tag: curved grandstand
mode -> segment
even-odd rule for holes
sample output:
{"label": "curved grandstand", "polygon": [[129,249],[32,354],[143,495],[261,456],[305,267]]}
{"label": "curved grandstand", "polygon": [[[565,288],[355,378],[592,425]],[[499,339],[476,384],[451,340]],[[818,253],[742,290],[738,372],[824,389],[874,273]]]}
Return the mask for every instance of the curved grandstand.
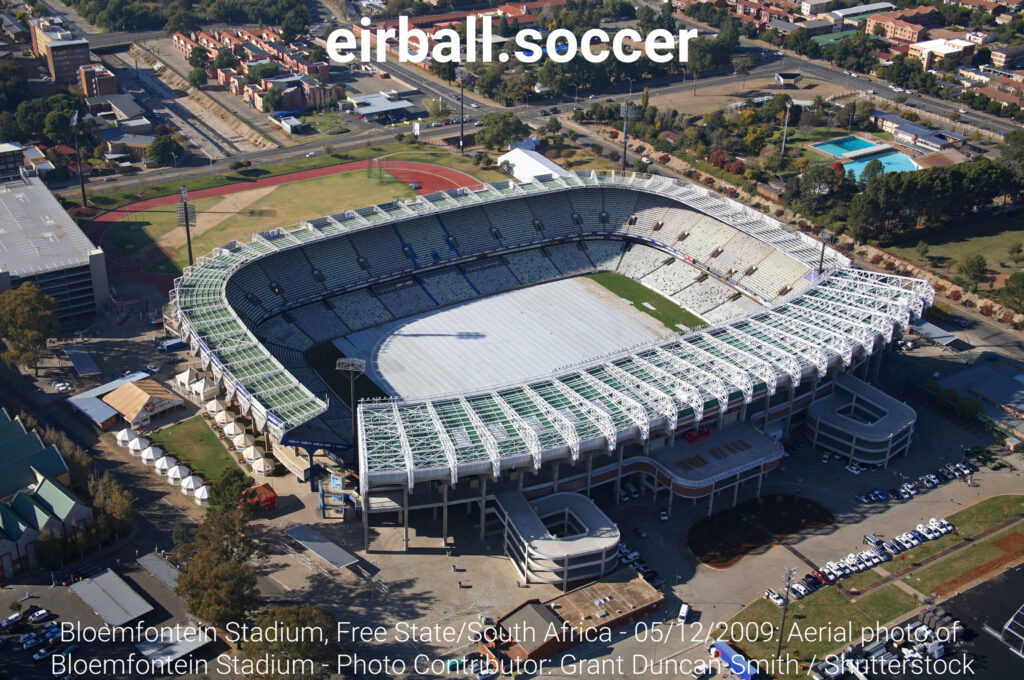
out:
{"label": "curved grandstand", "polygon": [[932,301],[933,291],[925,281],[851,269],[849,259],[827,248],[822,273],[816,272],[822,245],[759,212],[694,185],[656,176],[589,172],[519,184],[507,182],[428,195],[325,217],[229,244],[200,259],[176,281],[172,294],[182,335],[239,407],[278,441],[308,449],[348,449],[349,412],[302,356],[313,344],[423,311],[534,284],[596,271],[617,271],[640,281],[705,319],[703,328],[508,385],[422,399],[365,401],[358,406],[359,453],[364,509],[371,487],[402,487],[407,495],[419,483],[502,476],[516,470],[538,471],[549,461],[577,462],[586,451],[618,452],[620,469],[623,444],[667,437],[701,426],[762,417],[765,425],[782,409],[786,421],[818,393],[818,386],[845,369],[866,363]]}

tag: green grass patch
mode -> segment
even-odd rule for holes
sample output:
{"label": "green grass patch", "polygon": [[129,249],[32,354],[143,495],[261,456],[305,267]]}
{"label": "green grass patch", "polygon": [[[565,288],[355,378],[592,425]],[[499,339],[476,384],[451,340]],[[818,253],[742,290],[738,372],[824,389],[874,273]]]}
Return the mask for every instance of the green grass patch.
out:
{"label": "green grass patch", "polygon": [[[336,360],[345,356],[330,340],[311,347],[306,351],[305,358],[309,365],[318,373],[345,404],[349,405],[350,389],[349,381],[335,369]],[[377,385],[365,375],[356,380],[355,392],[356,402],[366,399],[386,397],[386,393]]]}
{"label": "green grass patch", "polygon": [[999,540],[1012,534],[1024,537],[1024,530],[1017,528],[1001,531],[982,541],[965,548],[954,554],[910,575],[904,581],[924,594],[929,595],[944,583],[965,575],[1006,554],[1007,553],[995,544]]}
{"label": "green grass patch", "polygon": [[[810,640],[809,631],[835,632],[852,625],[853,636],[859,639],[862,629],[884,624],[914,609],[919,604],[915,598],[895,586],[890,585],[864,597],[849,600],[833,587],[826,587],[802,599],[790,602],[785,629],[782,633],[782,653],[807,664],[814,656],[820,657],[851,642],[843,639]],[[759,635],[744,635],[744,639],[735,639],[735,646],[752,659],[762,660],[773,658],[778,638],[779,607],[762,598],[748,606],[730,622],[749,623],[744,629],[752,633],[756,624]],[[798,674],[782,674],[777,677],[806,677],[805,670]],[[773,628],[772,634],[764,635],[769,623]],[[738,624],[729,630],[740,631]]]}
{"label": "green grass patch", "polygon": [[957,528],[957,534],[946,534],[935,540],[926,542],[901,555],[904,559],[896,558],[880,566],[893,573],[944,550],[984,531],[1024,512],[1024,496],[998,496],[984,500],[954,514],[946,518]]}
{"label": "green grass patch", "polygon": [[[676,332],[680,330],[677,326],[681,325],[690,328],[706,323],[694,314],[682,308],[672,300],[628,277],[617,273],[603,272],[587,276],[620,297],[629,301],[637,309],[655,318],[671,331]],[[643,304],[648,302],[654,309],[648,307]]]}
{"label": "green grass patch", "polygon": [[841,580],[841,584],[849,590],[862,590],[885,577],[872,569],[861,572],[855,573]]}
{"label": "green grass patch", "polygon": [[[395,160],[418,161],[437,164],[460,170],[477,178],[483,183],[508,179],[505,175],[495,170],[484,170],[474,165],[472,159],[455,154],[445,148],[424,144],[394,143],[337,152],[330,155],[319,153],[311,158],[301,158],[247,169],[260,171],[261,176],[273,176],[383,156],[390,156]],[[183,184],[191,190],[195,190],[251,181],[255,177],[243,175],[244,169],[218,174],[161,183],[135,190],[121,191],[108,194],[90,193],[90,201],[102,209],[111,209],[142,200],[179,193]],[[72,199],[66,205],[78,205]],[[92,185],[91,190],[95,191],[100,188]]]}
{"label": "green grass patch", "polygon": [[201,416],[194,416],[175,425],[161,430],[151,435],[152,441],[178,460],[213,482],[218,480],[229,470],[237,467],[236,462]]}
{"label": "green grass patch", "polygon": [[[989,270],[999,275],[1009,275],[1021,269],[1020,255],[1014,256],[1009,252],[1015,244],[1024,244],[1024,216],[1017,214],[996,216],[988,215],[977,218],[969,218],[955,222],[943,224],[941,228],[913,231],[894,244],[885,247],[889,252],[945,278],[958,275],[958,266],[967,256],[984,255]],[[929,247],[923,257],[917,250],[918,242],[923,242]]]}

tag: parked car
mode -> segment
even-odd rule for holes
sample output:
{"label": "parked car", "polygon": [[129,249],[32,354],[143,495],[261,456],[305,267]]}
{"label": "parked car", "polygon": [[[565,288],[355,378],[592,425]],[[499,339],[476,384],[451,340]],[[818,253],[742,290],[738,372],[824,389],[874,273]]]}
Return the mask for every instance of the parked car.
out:
{"label": "parked car", "polygon": [[43,647],[36,652],[32,657],[34,661],[40,661],[50,655],[56,651],[56,647]]}
{"label": "parked car", "polygon": [[784,605],[784,599],[776,592],[770,588],[764,592],[764,597],[773,603],[780,607]]}
{"label": "parked car", "polygon": [[641,526],[637,526],[633,532],[638,538],[644,539],[648,537],[648,532]]}
{"label": "parked car", "polygon": [[860,467],[853,463],[852,463],[845,466],[845,469],[853,474],[858,475],[862,473]]}
{"label": "parked car", "polygon": [[687,603],[683,602],[680,607],[679,613],[676,618],[676,622],[681,624],[685,624],[688,618],[690,610],[690,607]]}
{"label": "parked car", "polygon": [[668,511],[664,509],[663,509],[659,511],[659,516],[661,521],[669,521],[670,517]]}
{"label": "parked car", "polygon": [[29,619],[30,623],[38,623],[46,620],[50,618],[51,614],[48,610],[44,609],[39,609],[30,614]]}

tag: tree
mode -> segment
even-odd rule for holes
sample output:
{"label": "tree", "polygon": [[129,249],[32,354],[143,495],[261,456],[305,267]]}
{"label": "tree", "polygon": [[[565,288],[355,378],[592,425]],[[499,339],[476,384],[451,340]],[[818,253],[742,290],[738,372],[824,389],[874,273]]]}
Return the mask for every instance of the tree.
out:
{"label": "tree", "polygon": [[308,12],[305,7],[300,5],[286,14],[281,21],[281,37],[286,42],[292,42],[298,36],[306,31],[308,16]]}
{"label": "tree", "polygon": [[283,102],[283,91],[280,86],[274,85],[262,96],[262,111],[265,113],[272,113],[280,108]]}
{"label": "tree", "polygon": [[425,99],[424,102],[426,108],[431,117],[438,119],[445,119],[450,117],[452,113],[451,109],[442,99]]}
{"label": "tree", "polygon": [[54,312],[56,301],[41,291],[37,284],[31,281],[27,281],[16,288],[0,293],[0,336],[6,339],[7,349],[0,356],[9,367],[20,366],[33,369],[38,375],[37,366],[38,360],[47,347],[47,340],[56,336],[59,329],[59,323]]}
{"label": "tree", "polygon": [[93,479],[89,486],[93,507],[109,517],[113,525],[114,530],[120,532],[128,532],[134,524],[136,517],[136,510],[134,506],[135,497],[108,472],[98,479]]}
{"label": "tree", "polygon": [[188,612],[216,626],[223,627],[228,623],[240,621],[261,604],[255,572],[249,565],[226,559],[219,551],[205,550],[192,556],[184,572],[180,575],[175,591],[185,600]]}
{"label": "tree", "polygon": [[529,134],[530,128],[511,112],[485,114],[482,120],[483,124],[476,133],[476,141],[487,149],[504,149],[515,143],[519,142]]}
{"label": "tree", "polygon": [[209,54],[205,48],[201,46],[196,46],[191,49],[187,59],[188,63],[194,68],[201,68],[205,69],[208,65],[210,61]]}
{"label": "tree", "polygon": [[873,178],[884,174],[884,167],[882,163],[879,159],[875,158],[868,162],[868,163],[864,168],[860,176],[859,181],[861,184],[866,186]]}
{"label": "tree", "polygon": [[732,58],[732,63],[735,74],[742,76],[744,88],[745,86],[747,77],[754,66],[754,62],[749,56],[743,55],[739,55]]}
{"label": "tree", "polygon": [[[273,606],[257,616],[253,624],[255,628],[265,630],[273,629],[282,632],[274,642],[261,638],[246,643],[246,653],[250,659],[272,658],[276,659],[303,660],[309,659],[318,667],[335,665],[338,653],[332,645],[324,644],[323,640],[330,640],[336,636],[337,624],[336,617],[324,608],[310,605]],[[278,674],[274,676],[288,680],[300,680],[298,675]]]}
{"label": "tree", "polygon": [[921,240],[915,245],[915,250],[919,257],[923,258],[926,257],[929,251],[929,246],[925,241]]}
{"label": "tree", "polygon": [[227,509],[210,508],[201,523],[195,528],[193,540],[179,548],[178,553],[186,562],[195,554],[207,551],[215,551],[227,559],[242,563],[252,557],[260,556],[260,547],[255,538],[255,530],[250,521],[250,509],[246,506]]}
{"label": "tree", "polygon": [[961,275],[971,281],[977,282],[984,278],[987,271],[987,260],[983,255],[979,255],[968,256],[960,263],[959,268]]}
{"label": "tree", "polygon": [[175,161],[176,157],[181,157],[184,152],[184,147],[173,137],[169,135],[160,135],[155,138],[147,148],[145,153],[146,157],[162,164],[166,164]]}
{"label": "tree", "polygon": [[1004,135],[1004,140],[1000,147],[1000,164],[1011,172],[1013,179],[1012,195],[1019,196],[1024,190],[1024,130],[1016,129]]}
{"label": "tree", "polygon": [[27,77],[23,69],[12,59],[0,60],[0,109],[5,111],[14,110],[23,99],[27,89]]}
{"label": "tree", "polygon": [[429,70],[438,77],[450,83],[456,78],[456,68],[454,63],[435,60],[430,60]]}
{"label": "tree", "polygon": [[238,60],[232,52],[228,49],[220,49],[213,61],[214,68],[221,69],[232,68],[236,65]]}
{"label": "tree", "polygon": [[244,81],[248,84],[258,83],[265,78],[272,78],[280,73],[280,67],[275,63],[268,63],[264,64],[260,64],[250,69],[244,76]]}
{"label": "tree", "polygon": [[1007,307],[1019,313],[1024,312],[1024,272],[1015,272],[1009,276],[1000,292],[1000,302]]}
{"label": "tree", "polygon": [[207,73],[205,68],[194,68],[189,73],[187,78],[189,85],[197,89],[206,85],[208,81]]}
{"label": "tree", "polygon": [[561,130],[562,126],[558,118],[554,116],[550,116],[547,120],[545,124],[542,128],[543,132],[554,135]]}
{"label": "tree", "polygon": [[178,519],[175,523],[172,529],[172,539],[175,549],[182,547],[190,543],[192,539],[191,532],[187,523],[181,519]]}
{"label": "tree", "polygon": [[241,500],[244,493],[254,484],[249,476],[237,468],[231,468],[227,473],[210,485],[210,506],[218,509],[227,510],[236,508]]}

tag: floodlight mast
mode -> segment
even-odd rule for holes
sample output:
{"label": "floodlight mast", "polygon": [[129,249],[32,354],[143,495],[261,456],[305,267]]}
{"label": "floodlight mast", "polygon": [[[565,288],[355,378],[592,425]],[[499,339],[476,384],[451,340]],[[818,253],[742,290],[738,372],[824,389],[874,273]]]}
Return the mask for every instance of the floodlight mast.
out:
{"label": "floodlight mast", "polygon": [[184,226],[186,234],[187,250],[188,254],[189,266],[193,266],[194,262],[191,240],[190,229],[190,212],[194,215],[194,208],[191,208],[188,203],[188,190],[186,185],[181,185],[181,199],[178,208],[178,218],[179,226]]}
{"label": "floodlight mast", "polygon": [[635,113],[635,106],[631,103],[627,102],[620,105],[620,115],[623,120],[623,142],[622,165],[622,171],[626,173],[627,163],[627,151],[628,129],[628,121],[634,117]]}
{"label": "floodlight mast", "polygon": [[336,360],[336,370],[344,375],[349,380],[350,386],[350,400],[349,402],[351,414],[350,418],[351,422],[351,440],[353,451],[355,451],[357,446],[357,423],[356,425],[357,414],[355,394],[355,384],[358,378],[365,374],[366,361],[360,358],[348,357],[343,357]]}
{"label": "floodlight mast", "polygon": [[790,587],[793,583],[797,569],[793,567],[789,567],[785,569],[782,582],[783,588],[783,602],[781,614],[775,658],[780,660],[781,656],[781,649],[788,606],[790,598]]}

